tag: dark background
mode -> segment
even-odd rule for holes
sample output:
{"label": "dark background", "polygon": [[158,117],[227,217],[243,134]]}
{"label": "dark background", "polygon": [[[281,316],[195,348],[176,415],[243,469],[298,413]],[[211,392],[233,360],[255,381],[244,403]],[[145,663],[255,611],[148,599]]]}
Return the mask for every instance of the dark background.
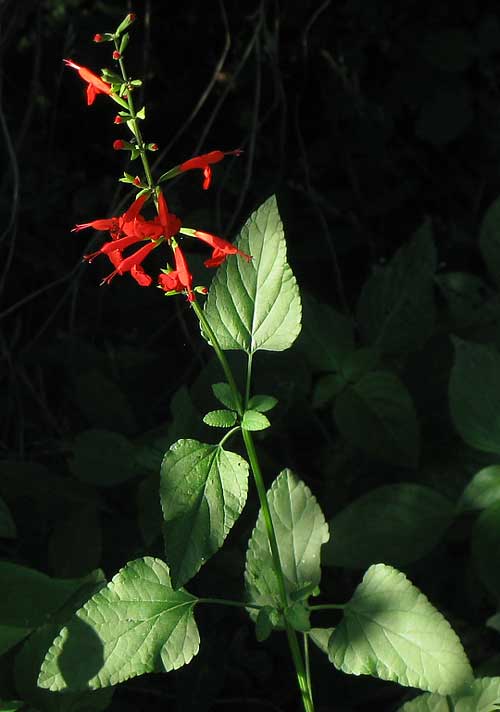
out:
{"label": "dark background", "polygon": [[[0,176],[0,353],[0,447],[5,460],[41,463],[63,477],[73,437],[88,427],[107,428],[136,439],[171,420],[170,399],[182,384],[193,384],[208,355],[184,299],[166,299],[158,289],[140,289],[127,275],[99,289],[106,264],[81,264],[81,257],[96,243],[91,232],[70,233],[74,224],[121,213],[132,195],[117,179],[127,167],[125,154],[112,150],[113,140],[127,137],[125,128],[113,125],[115,109],[103,95],[87,108],[83,82],[61,62],[65,56],[93,69],[111,65],[109,46],[91,43],[94,33],[112,31],[128,10],[138,13],[126,57],[128,71],[145,82],[139,93],[146,105],[145,139],[157,142],[156,175],[200,152],[244,148],[244,154],[215,166],[213,187],[204,192],[198,171],[167,184],[168,206],[187,224],[233,239],[247,215],[272,193],[276,193],[285,227],[290,261],[301,288],[350,315],[359,291],[374,265],[390,257],[428,215],[432,221],[441,269],[484,273],[476,245],[478,226],[485,209],[500,192],[500,13],[497,2],[369,0],[338,2],[235,1],[127,2],[72,0],[0,0],[0,121],[2,169]],[[165,708],[165,699],[177,699],[178,709],[204,709],[212,694],[236,709],[289,709],[295,693],[281,637],[258,647],[248,621],[218,612],[201,615],[203,649],[193,672],[184,670],[168,678],[142,678],[118,690],[112,709]],[[146,552],[136,525],[136,488],[128,484],[107,491],[100,564],[109,576],[128,559]],[[342,676],[317,655],[318,704],[328,710],[330,698],[341,696],[335,711],[390,708],[403,694],[395,686]],[[318,426],[280,424],[276,436],[283,466],[292,464],[316,491],[329,493],[327,451],[324,443],[311,454]],[[55,520],[41,521],[37,508],[18,525],[22,536],[7,556],[20,563],[60,575],[48,552]],[[214,574],[204,573],[195,588],[238,592],[238,577],[228,583],[221,565]],[[192,693],[196,673],[202,696],[189,706],[182,694]],[[248,535],[257,508],[252,503],[240,533]],[[216,649],[227,662],[212,670]],[[192,249],[189,255],[196,265],[204,251]],[[112,409],[102,405],[117,400]]]}

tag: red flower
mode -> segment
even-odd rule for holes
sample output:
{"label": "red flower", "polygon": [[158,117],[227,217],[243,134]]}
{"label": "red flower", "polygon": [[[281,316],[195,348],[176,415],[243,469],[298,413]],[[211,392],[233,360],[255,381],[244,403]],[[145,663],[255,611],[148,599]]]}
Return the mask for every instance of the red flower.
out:
{"label": "red flower", "polygon": [[173,247],[176,269],[166,273],[162,273],[159,277],[159,285],[165,292],[187,292],[187,297],[190,302],[194,302],[196,298],[192,288],[192,276],[190,272],[184,255],[181,249],[174,241]]}
{"label": "red flower", "polygon": [[206,190],[209,188],[211,182],[212,174],[211,164],[221,162],[226,155],[235,155],[239,156],[242,152],[241,148],[236,150],[224,152],[217,150],[192,158],[182,163],[178,168],[179,173],[194,169],[199,169],[203,171],[204,180],[203,183],[203,189]]}
{"label": "red flower", "polygon": [[134,229],[134,222],[138,216],[142,207],[149,197],[148,194],[144,194],[133,202],[131,206],[120,216],[107,219],[100,219],[83,224],[77,224],[71,231],[76,232],[86,228],[91,227],[100,231],[108,230],[113,240],[116,240],[127,235],[135,234]]}
{"label": "red flower", "polygon": [[181,222],[178,217],[168,211],[167,204],[162,192],[158,191],[158,216],[154,219],[154,224],[161,228],[163,237],[168,240],[174,235],[178,233],[181,227]]}
{"label": "red flower", "polygon": [[228,255],[237,254],[241,256],[248,262],[252,259],[251,256],[241,251],[229,242],[221,238],[205,232],[182,227],[181,232],[195,237],[208,244],[213,248],[212,257],[204,262],[205,267],[217,267],[224,262]]}
{"label": "red flower", "polygon": [[101,285],[110,283],[117,274],[122,275],[129,271],[132,275],[141,286],[149,286],[153,280],[144,272],[141,264],[151,251],[157,247],[158,243],[154,241],[150,241],[131,255],[121,260],[112,273],[102,280]]}
{"label": "red flower", "polygon": [[112,89],[111,85],[105,82],[90,70],[77,64],[70,59],[63,59],[64,63],[68,66],[75,69],[83,80],[87,83],[87,104],[91,105],[94,101],[97,94],[105,94],[109,95],[112,93]]}

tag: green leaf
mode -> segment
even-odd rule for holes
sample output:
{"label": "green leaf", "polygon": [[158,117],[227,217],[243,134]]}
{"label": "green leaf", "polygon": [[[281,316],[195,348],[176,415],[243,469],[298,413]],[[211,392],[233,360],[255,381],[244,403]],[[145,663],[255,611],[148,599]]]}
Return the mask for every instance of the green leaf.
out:
{"label": "green leaf", "polygon": [[486,587],[496,599],[500,599],[500,502],[496,502],[483,511],[475,523],[472,532],[471,546],[473,558],[481,580]]}
{"label": "green leaf", "polygon": [[193,613],[196,598],[182,589],[173,591],[167,566],[159,559],[146,557],[128,563],[107,586],[96,594],[75,614],[53,642],[43,662],[38,681],[40,687],[54,691],[67,690],[73,691],[96,689],[117,684],[133,677],[149,672],[171,671],[189,663],[199,650],[199,636]]}
{"label": "green leaf", "polygon": [[4,500],[0,497],[0,538],[11,539],[17,538],[17,531],[16,526],[9,509],[7,505]]}
{"label": "green leaf", "polygon": [[11,626],[0,624],[0,655],[2,655],[16,645],[30,634],[34,628],[31,627]]}
{"label": "green leaf", "polygon": [[24,701],[13,700],[5,701],[0,700],[0,712],[16,712],[21,709],[25,705]]}
{"label": "green leaf", "polygon": [[445,299],[454,325],[460,328],[468,327],[475,324],[488,322],[498,318],[499,308],[498,299],[492,289],[478,276],[463,272],[452,272],[436,275],[435,280]]}
{"label": "green leaf", "polygon": [[265,641],[271,634],[274,628],[278,626],[280,621],[280,616],[277,610],[269,606],[265,606],[258,611],[255,622],[256,630],[256,637],[259,642]]}
{"label": "green leaf", "polygon": [[309,637],[322,652],[328,655],[328,646],[329,640],[335,628],[312,628],[308,633]]}
{"label": "green leaf", "polygon": [[257,431],[266,429],[270,427],[270,422],[266,416],[259,412],[255,410],[247,410],[243,415],[241,423],[241,427],[245,430],[252,431]]}
{"label": "green leaf", "polygon": [[278,401],[275,397],[267,395],[255,395],[250,398],[248,404],[248,408],[252,410],[257,411],[261,413],[267,412],[272,409],[277,405]]}
{"label": "green leaf", "polygon": [[419,454],[419,431],[416,413],[409,392],[397,376],[392,373],[383,371],[373,371],[365,375],[356,383],[346,388],[339,394],[334,407],[334,416],[336,424],[343,436],[355,446],[373,455],[391,463],[412,467],[416,466]]}
{"label": "green leaf", "polygon": [[459,506],[462,511],[480,510],[485,509],[491,505],[500,502],[500,465],[492,465],[481,470],[475,475],[466,487],[460,499]]}
{"label": "green leaf", "polygon": [[353,568],[364,568],[381,560],[389,564],[403,566],[421,558],[436,546],[453,520],[455,509],[451,502],[438,493],[427,487],[411,483],[403,483],[383,486],[368,492],[349,505],[329,521],[329,526],[336,536],[322,550],[324,564]]}
{"label": "green leaf", "polygon": [[92,427],[127,434],[133,433],[137,428],[133,411],[125,395],[118,385],[109,379],[96,369],[85,371],[74,374],[74,396],[78,406]]}
{"label": "green leaf", "polygon": [[298,601],[289,606],[286,610],[286,618],[292,627],[299,632],[307,632],[311,629],[310,620],[310,611],[305,607],[303,602]]}
{"label": "green leaf", "polygon": [[201,567],[222,545],[233,525],[241,513],[246,502],[248,481],[248,465],[243,458],[218,446],[187,439],[177,441],[166,454],[161,469],[160,496],[164,519],[163,531],[165,542],[166,558],[170,568],[174,589],[182,585],[195,575]]}
{"label": "green leaf", "polygon": [[225,410],[222,409],[218,410],[214,410],[207,413],[203,418],[203,422],[212,427],[223,428],[227,428],[231,427],[236,423],[237,417],[236,413],[231,410]]}
{"label": "green leaf", "polygon": [[450,701],[451,707],[446,698],[435,694],[423,694],[399,708],[399,712],[449,712],[451,708],[455,712],[493,712],[500,709],[500,677],[486,677],[477,679],[462,694],[452,695]]}
{"label": "green leaf", "polygon": [[136,117],[139,119],[144,120],[146,117],[146,113],[145,106],[143,106],[140,110],[136,112]]}
{"label": "green leaf", "polygon": [[296,345],[304,355],[313,371],[335,371],[339,370],[341,362],[354,348],[354,326],[353,321],[328,305],[317,301],[312,295],[307,293],[302,295],[303,315],[302,320],[303,328]]}
{"label": "green leaf", "polygon": [[498,197],[490,206],[486,212],[480,228],[479,247],[487,268],[488,272],[498,287],[500,284],[500,197]]}
{"label": "green leaf", "polygon": [[98,486],[109,487],[119,484],[133,477],[137,474],[134,461],[136,449],[122,434],[96,429],[91,429],[79,434],[75,440],[73,448],[73,456],[70,462],[70,469],[77,478],[84,482]]}
{"label": "green leaf", "polygon": [[2,604],[0,608],[0,625],[10,626],[16,628],[35,628],[44,624],[78,589],[81,585],[81,580],[70,580],[54,579],[38,571],[11,563],[2,560],[0,564],[0,589],[2,593]]}
{"label": "green leaf", "polygon": [[385,267],[377,267],[364,286],[357,306],[357,315],[364,340],[382,352],[393,353],[406,353],[416,350],[422,346],[431,334],[434,325],[435,311],[433,292],[433,277],[436,267],[436,251],[433,243],[431,223],[427,220],[419,229],[411,241],[399,249]]}
{"label": "green leaf", "polygon": [[242,350],[250,354],[258,350],[281,351],[289,348],[298,336],[301,326],[301,305],[298,287],[294,276],[286,260],[286,247],[282,225],[275,198],[273,195],[253,213],[243,227],[235,245],[253,258],[249,263],[239,256],[231,256],[218,270],[211,284],[205,307],[205,314],[223,350]]}
{"label": "green leaf", "polygon": [[380,355],[377,350],[369,348],[362,348],[351,352],[344,357],[341,364],[341,372],[345,381],[353,383],[361,379],[367,372],[375,370],[379,363],[380,359]]}
{"label": "green leaf", "polygon": [[93,691],[57,693],[42,689],[36,685],[41,666],[46,654],[61,628],[61,623],[45,625],[35,631],[25,643],[15,659],[14,672],[17,692],[27,703],[44,712],[98,712],[105,709],[109,706],[114,692],[114,688]]}
{"label": "green leaf", "polygon": [[328,403],[341,393],[346,386],[347,385],[343,375],[335,373],[319,377],[314,386],[312,400],[312,404],[314,408],[320,408]]}
{"label": "green leaf", "polygon": [[[267,497],[274,526],[284,576],[286,592],[289,595],[309,585],[318,586],[321,578],[320,557],[321,546],[329,539],[328,527],[318,504],[308,487],[286,468],[276,479],[269,490]],[[281,602],[278,583],[274,570],[271,552],[263,515],[261,510],[248,545],[245,572],[245,582],[248,600],[259,605],[275,607],[281,607]],[[255,612],[249,609],[250,616],[255,620]]]}
{"label": "green leaf", "polygon": [[451,374],[449,386],[450,409],[453,422],[464,441],[470,446],[486,452],[500,454],[500,355],[488,347],[479,344],[466,342],[454,337],[455,359]]}
{"label": "green leaf", "polygon": [[404,685],[445,695],[453,694],[472,681],[472,670],[459,639],[443,616],[413,584],[400,572],[382,563],[369,568],[350,601],[345,606],[343,619],[332,634],[329,644],[329,658],[336,668],[351,675],[367,674]]}
{"label": "green leaf", "polygon": [[231,410],[236,410],[237,406],[234,400],[232,391],[228,383],[222,382],[224,383],[218,383],[212,384],[212,389],[215,396],[221,403]]}

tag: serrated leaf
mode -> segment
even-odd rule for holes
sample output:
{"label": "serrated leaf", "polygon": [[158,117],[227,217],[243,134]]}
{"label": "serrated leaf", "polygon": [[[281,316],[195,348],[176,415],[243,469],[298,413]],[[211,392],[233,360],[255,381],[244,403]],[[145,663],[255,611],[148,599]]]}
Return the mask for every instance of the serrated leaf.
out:
{"label": "serrated leaf", "polygon": [[254,410],[247,410],[243,415],[241,423],[241,427],[245,430],[252,431],[258,431],[266,429],[270,427],[270,422],[266,416],[259,412]]}
{"label": "serrated leaf", "polygon": [[470,446],[486,452],[500,454],[500,355],[487,346],[466,342],[454,337],[455,359],[451,373],[449,387],[450,409],[453,422],[464,441]]}
{"label": "serrated leaf", "polygon": [[239,256],[231,257],[220,267],[212,281],[205,306],[205,314],[223,350],[242,350],[250,354],[260,350],[281,351],[289,348],[298,336],[301,326],[301,305],[298,287],[294,276],[286,260],[286,247],[282,225],[275,197],[273,195],[253,213],[243,227],[235,245],[242,251],[253,257],[249,263]]}
{"label": "serrated leaf", "polygon": [[463,694],[450,696],[449,701],[445,697],[434,694],[424,694],[403,705],[397,712],[449,712],[451,708],[455,712],[493,712],[500,709],[500,677],[487,677],[476,679]]}
{"label": "serrated leaf", "polygon": [[351,675],[367,674],[404,685],[444,695],[454,694],[473,680],[472,670],[459,639],[444,617],[412,583],[400,572],[382,563],[369,567],[362,581],[345,607],[343,619],[332,634],[329,644],[329,658],[336,668]]}
{"label": "serrated leaf", "polygon": [[500,465],[492,465],[481,470],[474,476],[464,490],[459,502],[459,506],[462,511],[480,510],[485,509],[493,504],[500,502]]}
{"label": "serrated leaf", "polygon": [[419,229],[411,241],[399,249],[385,267],[378,267],[369,278],[363,287],[357,307],[357,315],[364,341],[386,353],[406,353],[417,349],[423,345],[431,333],[434,325],[435,313],[433,294],[433,277],[436,267],[436,251],[433,243],[431,223],[427,220]]}
{"label": "serrated leaf", "polygon": [[471,546],[473,559],[481,580],[486,587],[497,600],[500,598],[500,502],[496,502],[483,511],[475,523],[472,531]]}
{"label": "serrated leaf", "polygon": [[364,568],[381,560],[386,563],[401,566],[417,560],[433,549],[438,543],[453,520],[455,509],[454,505],[440,494],[427,487],[410,482],[379,487],[366,493],[346,507],[329,521],[329,527],[335,534],[334,539],[323,547],[322,557],[324,564],[353,568]]}
{"label": "serrated leaf", "polygon": [[412,467],[416,466],[419,454],[419,431],[416,413],[408,390],[395,374],[383,371],[374,371],[364,375],[359,381],[345,388],[338,396],[334,406],[334,416],[337,426],[344,437],[357,447],[375,456],[392,463]]}
{"label": "serrated leaf", "polygon": [[237,406],[234,400],[232,391],[228,383],[223,382],[219,383],[212,384],[212,389],[215,396],[221,403],[231,410],[236,410]]}
{"label": "serrated leaf", "polygon": [[[320,548],[329,538],[328,528],[319,505],[309,489],[292,471],[286,469],[277,477],[267,495],[272,519],[274,525],[287,594],[299,591],[308,584],[319,585],[321,576],[320,559]],[[280,607],[281,603],[277,578],[274,571],[271,552],[263,515],[261,511],[249,542],[247,550],[245,573],[245,584],[248,598],[251,602],[266,606]],[[255,620],[255,614],[249,609],[250,616]]]}
{"label": "serrated leaf", "polygon": [[487,268],[488,272],[497,286],[500,286],[500,196],[489,207],[484,216],[480,228],[479,247]]}
{"label": "serrated leaf", "polygon": [[308,633],[309,637],[322,652],[328,655],[328,646],[329,640],[335,628],[312,628]]}
{"label": "serrated leaf", "polygon": [[160,496],[164,519],[163,531],[165,542],[166,558],[169,565],[174,589],[186,583],[222,545],[230,530],[242,511],[247,498],[248,465],[243,458],[216,445],[207,444],[194,440],[179,440],[167,452],[161,467]]}
{"label": "serrated leaf", "polygon": [[23,645],[15,659],[14,670],[16,689],[26,702],[45,712],[98,712],[107,708],[110,703],[115,689],[111,688],[93,691],[57,693],[42,689],[37,686],[37,681],[41,665],[49,648],[61,629],[61,623],[45,625],[35,631]]}
{"label": "serrated leaf", "polygon": [[136,448],[123,435],[105,430],[91,429],[81,433],[76,437],[73,447],[73,456],[69,463],[71,471],[81,481],[98,486],[109,487],[122,483],[136,475],[135,461]]}
{"label": "serrated leaf", "polygon": [[208,412],[203,418],[203,422],[212,427],[223,428],[227,428],[231,427],[236,423],[237,417],[236,413],[234,411],[221,409]]}
{"label": "serrated leaf", "polygon": [[43,662],[38,681],[40,687],[54,691],[98,689],[119,683],[147,672],[171,671],[189,663],[199,650],[199,636],[193,613],[196,598],[182,589],[173,590],[167,565],[158,559],[147,557],[127,563],[107,586],[96,594],[75,614],[53,642]]}
{"label": "serrated leaf", "polygon": [[275,397],[267,395],[255,395],[250,398],[248,404],[248,408],[262,413],[267,412],[272,409],[277,405],[278,401]]}
{"label": "serrated leaf", "polygon": [[267,606],[260,609],[256,615],[255,626],[255,632],[257,641],[262,642],[266,640],[271,634],[275,627],[276,621],[274,623],[270,615],[277,613],[276,609]]}

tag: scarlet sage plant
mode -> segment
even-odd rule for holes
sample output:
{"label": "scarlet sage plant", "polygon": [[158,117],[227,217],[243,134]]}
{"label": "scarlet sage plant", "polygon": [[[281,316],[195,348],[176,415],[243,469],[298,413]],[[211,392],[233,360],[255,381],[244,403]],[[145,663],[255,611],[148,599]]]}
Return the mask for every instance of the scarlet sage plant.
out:
{"label": "scarlet sage plant", "polygon": [[[86,85],[87,105],[103,99],[121,108],[112,120],[119,131],[128,128],[129,138],[116,138],[112,149],[128,151],[131,161],[140,160],[142,168],[119,179],[137,191],[122,215],[90,217],[89,221],[75,226],[73,232],[89,229],[108,233],[100,249],[84,257],[89,263],[97,258],[110,261],[110,272],[101,282],[108,285],[117,277],[130,277],[142,288],[155,286],[169,296],[183,296],[199,321],[202,335],[218,359],[224,379],[212,385],[215,407],[202,418],[207,425],[224,432],[215,444],[191,439],[178,439],[165,453],[161,467],[160,499],[163,513],[164,559],[147,556],[128,562],[105,587],[96,584],[95,593],[81,606],[67,612],[66,622],[45,653],[37,685],[53,691],[68,690],[90,696],[84,705],[92,710],[92,691],[108,688],[147,672],[171,671],[189,663],[198,652],[201,639],[193,611],[199,605],[227,605],[252,619],[258,641],[280,634],[288,646],[304,711],[313,712],[313,672],[310,668],[309,646],[316,645],[338,670],[355,675],[370,675],[425,691],[408,710],[447,709],[464,695],[476,695],[471,667],[460,642],[446,619],[402,573],[383,563],[371,565],[347,603],[311,602],[321,591],[321,548],[329,539],[329,529],[317,500],[301,479],[287,468],[266,488],[253,433],[271,428],[267,414],[278,405],[275,396],[253,392],[253,364],[260,350],[281,352],[291,347],[301,330],[301,301],[298,286],[286,258],[286,245],[276,199],[272,196],[249,217],[235,243],[184,223],[182,218],[170,212],[163,188],[172,177],[192,171],[202,171],[204,190],[210,189],[213,165],[241,154],[241,149],[216,150],[188,159],[155,178],[148,157],[158,146],[145,140],[140,126],[146,115],[145,107],[135,108],[135,91],[141,80],[131,78],[125,68],[128,30],[136,17],[129,13],[114,32],[96,34],[94,40],[107,47],[115,68],[99,75],[70,59],[64,61]],[[184,587],[222,546],[244,507],[251,473],[261,508],[247,548],[241,600],[196,597]],[[194,284],[184,246],[195,239],[211,250],[204,267],[217,269],[209,287]],[[239,384],[225,354],[232,349],[244,353],[247,373]],[[155,250],[165,265],[155,274],[148,259]],[[239,438],[247,459],[226,447],[229,441]],[[344,707],[341,701],[331,700],[331,709]]]}

